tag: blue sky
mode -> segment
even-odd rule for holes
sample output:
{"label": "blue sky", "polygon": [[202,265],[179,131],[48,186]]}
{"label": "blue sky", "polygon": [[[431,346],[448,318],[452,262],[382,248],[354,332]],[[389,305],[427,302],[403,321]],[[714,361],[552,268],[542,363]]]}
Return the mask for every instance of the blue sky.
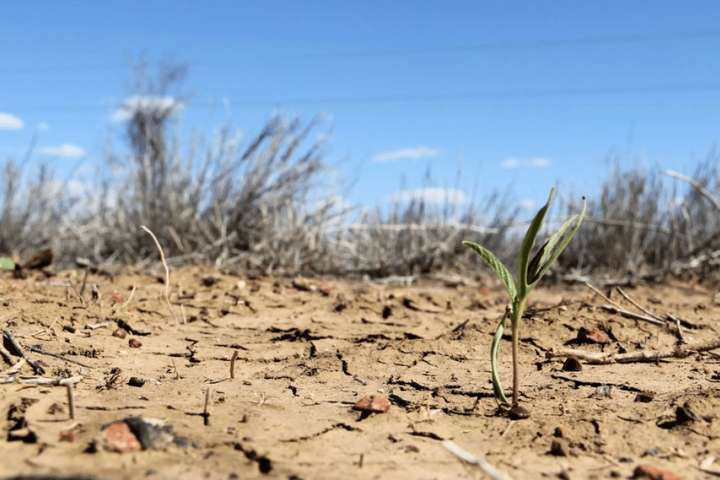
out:
{"label": "blue sky", "polygon": [[[173,58],[191,66],[186,88],[191,95],[182,117],[184,129],[207,133],[229,121],[251,135],[273,111],[309,118],[325,113],[325,129],[332,131],[326,157],[337,171],[341,193],[358,203],[380,205],[401,190],[421,187],[428,168],[438,187],[457,188],[468,196],[511,185],[519,201],[540,201],[556,180],[562,188],[592,195],[608,168],[608,157],[616,153],[625,164],[658,165],[690,173],[720,137],[720,3],[713,1],[442,1],[206,1],[41,1],[3,2],[0,83],[0,158],[21,155],[34,133],[39,135],[35,161],[47,160],[64,173],[76,164],[97,162],[109,137],[120,142],[121,125],[110,120],[115,106],[129,93],[130,63],[142,53],[149,59]],[[463,202],[462,193],[451,197]]]}

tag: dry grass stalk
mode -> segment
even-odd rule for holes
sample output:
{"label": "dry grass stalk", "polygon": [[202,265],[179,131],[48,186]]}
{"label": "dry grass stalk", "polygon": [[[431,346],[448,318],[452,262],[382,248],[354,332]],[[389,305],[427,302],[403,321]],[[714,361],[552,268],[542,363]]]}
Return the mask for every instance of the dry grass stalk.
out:
{"label": "dry grass stalk", "polygon": [[164,252],[157,238],[153,232],[148,228],[142,224],[141,228],[145,231],[152,237],[159,252],[162,264],[165,270],[165,282],[164,297],[169,311],[171,316],[177,325],[178,322],[172,307],[170,300],[170,273],[168,265],[165,256]]}

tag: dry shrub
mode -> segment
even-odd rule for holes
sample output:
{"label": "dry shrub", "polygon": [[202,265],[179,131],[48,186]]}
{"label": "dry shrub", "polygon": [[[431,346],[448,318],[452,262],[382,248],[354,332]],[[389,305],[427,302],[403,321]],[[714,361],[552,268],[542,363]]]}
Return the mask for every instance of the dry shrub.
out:
{"label": "dry shrub", "polygon": [[[236,269],[285,274],[306,273],[359,274],[377,277],[422,274],[442,269],[475,271],[478,258],[462,248],[461,240],[473,240],[498,253],[504,261],[518,245],[518,213],[508,193],[488,195],[480,204],[436,206],[420,199],[363,214],[354,220],[321,181],[326,169],[320,144],[313,140],[317,124],[272,117],[256,135],[243,142],[235,129],[224,127],[208,142],[181,143],[174,131],[175,121],[184,104],[179,90],[186,70],[181,66],[163,66],[152,76],[141,62],[132,95],[122,106],[126,121],[126,150],[108,147],[104,164],[80,198],[42,166],[35,175],[21,171],[16,162],[6,160],[0,185],[0,254],[21,254],[50,245],[65,262],[80,255],[100,263],[137,263],[156,259],[154,248],[139,227],[145,225],[154,231],[172,263],[209,262]],[[715,271],[720,261],[720,176],[717,152],[712,152],[689,179],[671,178],[658,169],[621,168],[618,161],[597,195],[589,195],[587,220],[560,261],[557,271],[604,272],[639,275],[645,272]],[[557,214],[559,218],[579,209],[580,198],[569,198]]]}
{"label": "dry shrub", "polygon": [[[602,183],[599,196],[588,200],[588,218],[561,260],[561,268],[592,272],[612,272],[634,276],[675,272],[684,269],[696,256],[720,249],[720,211],[708,198],[687,182],[672,178],[659,168],[646,169],[640,168],[623,169],[616,163],[608,178]],[[720,195],[717,155],[713,153],[697,167],[692,178],[711,195]],[[580,199],[572,199],[567,206],[568,211],[576,209]]]}
{"label": "dry shrub", "polygon": [[[14,159],[7,159],[2,166],[2,178],[0,182],[0,252],[20,257],[48,245],[58,248],[72,235],[73,226],[70,221],[70,215],[76,200],[65,193],[62,181],[58,180],[46,166],[21,168]],[[22,165],[29,165],[27,158]]]}
{"label": "dry shrub", "polygon": [[460,206],[447,202],[439,206],[417,199],[405,203],[395,202],[387,211],[379,210],[363,214],[358,223],[347,226],[336,239],[337,273],[347,272],[379,277],[394,275],[406,275],[423,274],[442,269],[463,270],[469,265],[476,265],[477,259],[467,254],[461,243],[465,239],[472,239],[490,246],[503,254],[509,251],[509,246],[505,240],[517,210],[509,207],[509,195],[492,194],[480,204],[473,203],[468,206]]}

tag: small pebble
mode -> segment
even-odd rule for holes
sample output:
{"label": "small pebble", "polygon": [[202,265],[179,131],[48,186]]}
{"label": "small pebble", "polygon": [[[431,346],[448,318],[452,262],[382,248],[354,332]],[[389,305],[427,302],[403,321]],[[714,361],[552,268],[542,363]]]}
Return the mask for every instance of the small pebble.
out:
{"label": "small pebble", "polygon": [[127,332],[124,330],[119,328],[115,330],[114,330],[112,334],[113,337],[115,337],[123,339],[127,336]]}
{"label": "small pebble", "polygon": [[573,357],[568,357],[565,361],[562,368],[563,371],[568,371],[577,372],[582,371],[582,366],[581,362],[577,359]]}
{"label": "small pebble", "polygon": [[514,405],[509,411],[509,418],[513,420],[517,420],[526,419],[530,417],[530,412],[525,408],[519,405]]}
{"label": "small pebble", "polygon": [[128,381],[128,385],[130,386],[137,387],[139,388],[144,386],[145,382],[145,380],[139,377],[131,377]]}

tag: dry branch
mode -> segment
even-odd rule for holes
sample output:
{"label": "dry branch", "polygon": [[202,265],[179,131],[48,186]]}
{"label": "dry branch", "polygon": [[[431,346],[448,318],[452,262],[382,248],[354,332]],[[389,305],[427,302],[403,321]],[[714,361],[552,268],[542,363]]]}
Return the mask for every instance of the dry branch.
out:
{"label": "dry branch", "polygon": [[648,316],[643,314],[639,314],[613,305],[608,304],[604,304],[599,307],[609,313],[618,314],[624,317],[632,319],[645,321],[651,323],[662,326],[666,326],[666,322],[660,321],[653,317]]}
{"label": "dry branch", "polygon": [[12,383],[28,385],[49,385],[58,386],[79,383],[84,378],[81,376],[51,378],[32,376],[28,376],[10,375],[0,379],[0,384],[14,384]]}
{"label": "dry branch", "polygon": [[709,351],[720,348],[720,339],[714,339],[709,341],[692,345],[686,344],[670,349],[658,350],[644,350],[631,352],[621,353],[589,352],[577,349],[564,349],[551,350],[545,353],[547,358],[565,358],[572,357],[590,364],[605,365],[603,364],[654,362],[659,360],[671,358],[684,358],[697,353]]}
{"label": "dry branch", "polygon": [[505,473],[498,470],[484,459],[465,450],[454,442],[446,439],[442,444],[444,448],[461,460],[469,464],[474,465],[480,468],[480,470],[493,480],[512,480],[512,477]]}
{"label": "dry branch", "polygon": [[714,195],[700,182],[690,177],[684,175],[678,172],[671,170],[665,170],[663,173],[668,176],[681,180],[689,184],[700,194],[711,202],[714,207],[718,210],[720,210],[720,200]]}

